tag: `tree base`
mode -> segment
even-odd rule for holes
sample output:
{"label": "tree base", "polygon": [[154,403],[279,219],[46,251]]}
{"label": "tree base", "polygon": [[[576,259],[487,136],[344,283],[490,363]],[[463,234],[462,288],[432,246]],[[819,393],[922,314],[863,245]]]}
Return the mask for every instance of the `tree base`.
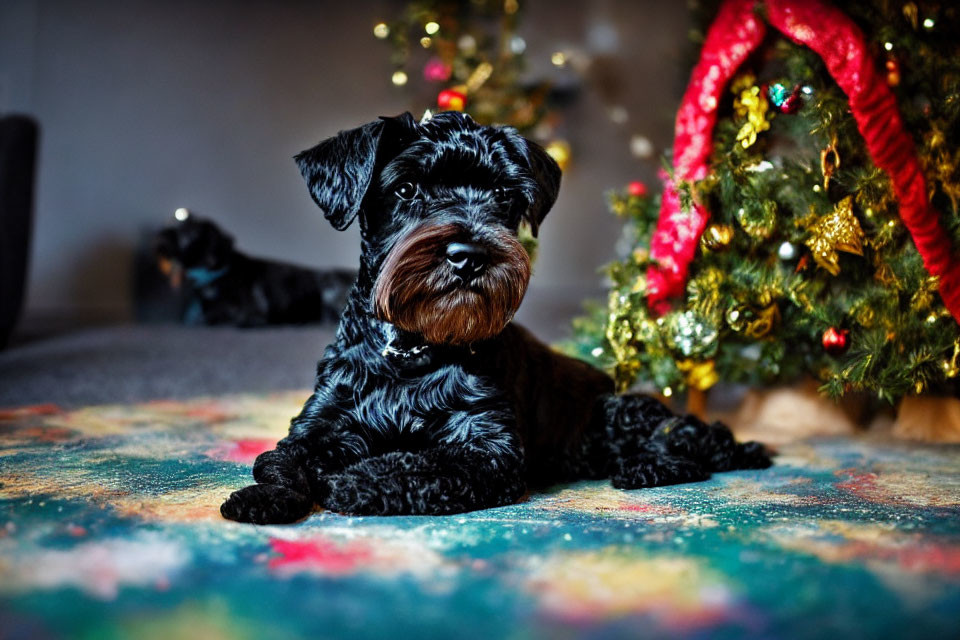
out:
{"label": "tree base", "polygon": [[908,396],[902,399],[898,407],[896,418],[892,426],[891,434],[896,437],[909,440],[944,443],[960,443],[960,399],[948,397]]}
{"label": "tree base", "polygon": [[837,403],[817,392],[818,384],[811,379],[794,385],[769,389],[748,391],[739,406],[730,414],[724,417],[737,437],[742,440],[754,439],[772,445],[783,444],[815,436],[844,436],[856,434],[863,430],[863,399],[850,395]]}

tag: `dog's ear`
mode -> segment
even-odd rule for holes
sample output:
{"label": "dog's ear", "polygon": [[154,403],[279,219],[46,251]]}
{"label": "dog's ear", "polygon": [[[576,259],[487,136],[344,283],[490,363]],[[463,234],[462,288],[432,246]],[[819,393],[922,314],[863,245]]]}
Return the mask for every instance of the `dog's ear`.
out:
{"label": "dog's ear", "polygon": [[549,154],[537,143],[524,139],[525,147],[525,155],[531,175],[536,184],[536,189],[529,193],[527,198],[529,203],[525,218],[531,227],[532,234],[537,237],[539,226],[557,199],[562,172],[559,166]]}
{"label": "dog's ear", "polygon": [[378,156],[388,138],[393,142],[403,137],[402,132],[413,132],[417,125],[411,114],[407,112],[396,117],[380,119],[357,128],[344,131],[295,156],[295,160],[315,202],[324,212],[325,216],[337,230],[345,230],[357,216],[374,174]]}

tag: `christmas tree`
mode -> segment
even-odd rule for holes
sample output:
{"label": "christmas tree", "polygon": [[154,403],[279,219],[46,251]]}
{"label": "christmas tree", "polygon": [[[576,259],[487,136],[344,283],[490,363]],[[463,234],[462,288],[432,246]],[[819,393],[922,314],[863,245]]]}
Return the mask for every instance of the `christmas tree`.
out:
{"label": "christmas tree", "polygon": [[799,0],[727,0],[720,5],[703,41],[702,53],[679,111],[673,157],[665,163],[663,195],[650,196],[641,184],[609,195],[610,209],[625,220],[625,239],[630,251],[607,268],[612,283],[607,304],[577,322],[572,351],[613,372],[621,388],[647,382],[668,395],[689,390],[704,391],[720,381],[766,387],[811,376],[821,381],[821,392],[835,398],[856,390],[890,402],[911,394],[956,394],[960,360],[960,148],[960,10],[946,2],[818,2]]}

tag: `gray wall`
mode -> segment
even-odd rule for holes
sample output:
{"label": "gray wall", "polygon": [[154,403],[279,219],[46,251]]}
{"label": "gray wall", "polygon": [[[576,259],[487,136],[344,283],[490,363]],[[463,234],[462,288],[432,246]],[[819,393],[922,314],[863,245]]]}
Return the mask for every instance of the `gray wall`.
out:
{"label": "gray wall", "polygon": [[[410,95],[389,85],[389,48],[371,37],[371,25],[396,10],[400,3],[242,0],[3,0],[0,4],[0,112],[15,110],[35,114],[42,126],[37,208],[26,317],[96,315],[120,320],[131,316],[132,256],[141,230],[163,224],[182,205],[217,220],[235,234],[241,250],[309,265],[355,265],[358,242],[355,229],[340,235],[328,227],[310,200],[291,159],[292,154],[339,130],[413,107]],[[557,72],[548,62],[551,51],[567,45],[602,56],[587,76],[582,97],[566,116],[564,134],[575,147],[575,163],[566,174],[559,202],[543,228],[541,252],[531,294],[534,300],[553,300],[563,318],[576,308],[582,295],[601,291],[596,268],[610,259],[620,226],[606,211],[602,192],[637,177],[653,184],[657,160],[641,162],[629,156],[629,133],[643,133],[661,149],[670,143],[673,112],[683,87],[682,59],[687,51],[687,15],[682,3],[612,1],[583,3],[529,0],[521,32],[527,40],[532,75]],[[628,107],[628,123],[614,124],[606,111],[615,102]]]}

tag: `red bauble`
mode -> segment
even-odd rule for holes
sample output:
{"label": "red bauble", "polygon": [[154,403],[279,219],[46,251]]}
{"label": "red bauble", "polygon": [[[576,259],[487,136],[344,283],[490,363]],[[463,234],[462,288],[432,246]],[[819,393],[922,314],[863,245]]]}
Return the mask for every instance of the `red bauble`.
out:
{"label": "red bauble", "polygon": [[802,98],[799,85],[790,96],[786,97],[779,107],[780,112],[787,114],[792,114],[797,112],[802,107],[803,103]]}
{"label": "red bauble", "polygon": [[645,196],[648,191],[646,186],[643,182],[639,181],[631,181],[628,185],[628,192],[630,196],[639,197]]}
{"label": "red bauble", "polygon": [[849,330],[830,327],[822,334],[822,344],[825,351],[832,356],[838,356],[844,354],[849,347]]}
{"label": "red bauble", "polygon": [[444,89],[437,95],[437,104],[440,109],[445,110],[463,111],[466,103],[466,95],[463,93],[454,89]]}

